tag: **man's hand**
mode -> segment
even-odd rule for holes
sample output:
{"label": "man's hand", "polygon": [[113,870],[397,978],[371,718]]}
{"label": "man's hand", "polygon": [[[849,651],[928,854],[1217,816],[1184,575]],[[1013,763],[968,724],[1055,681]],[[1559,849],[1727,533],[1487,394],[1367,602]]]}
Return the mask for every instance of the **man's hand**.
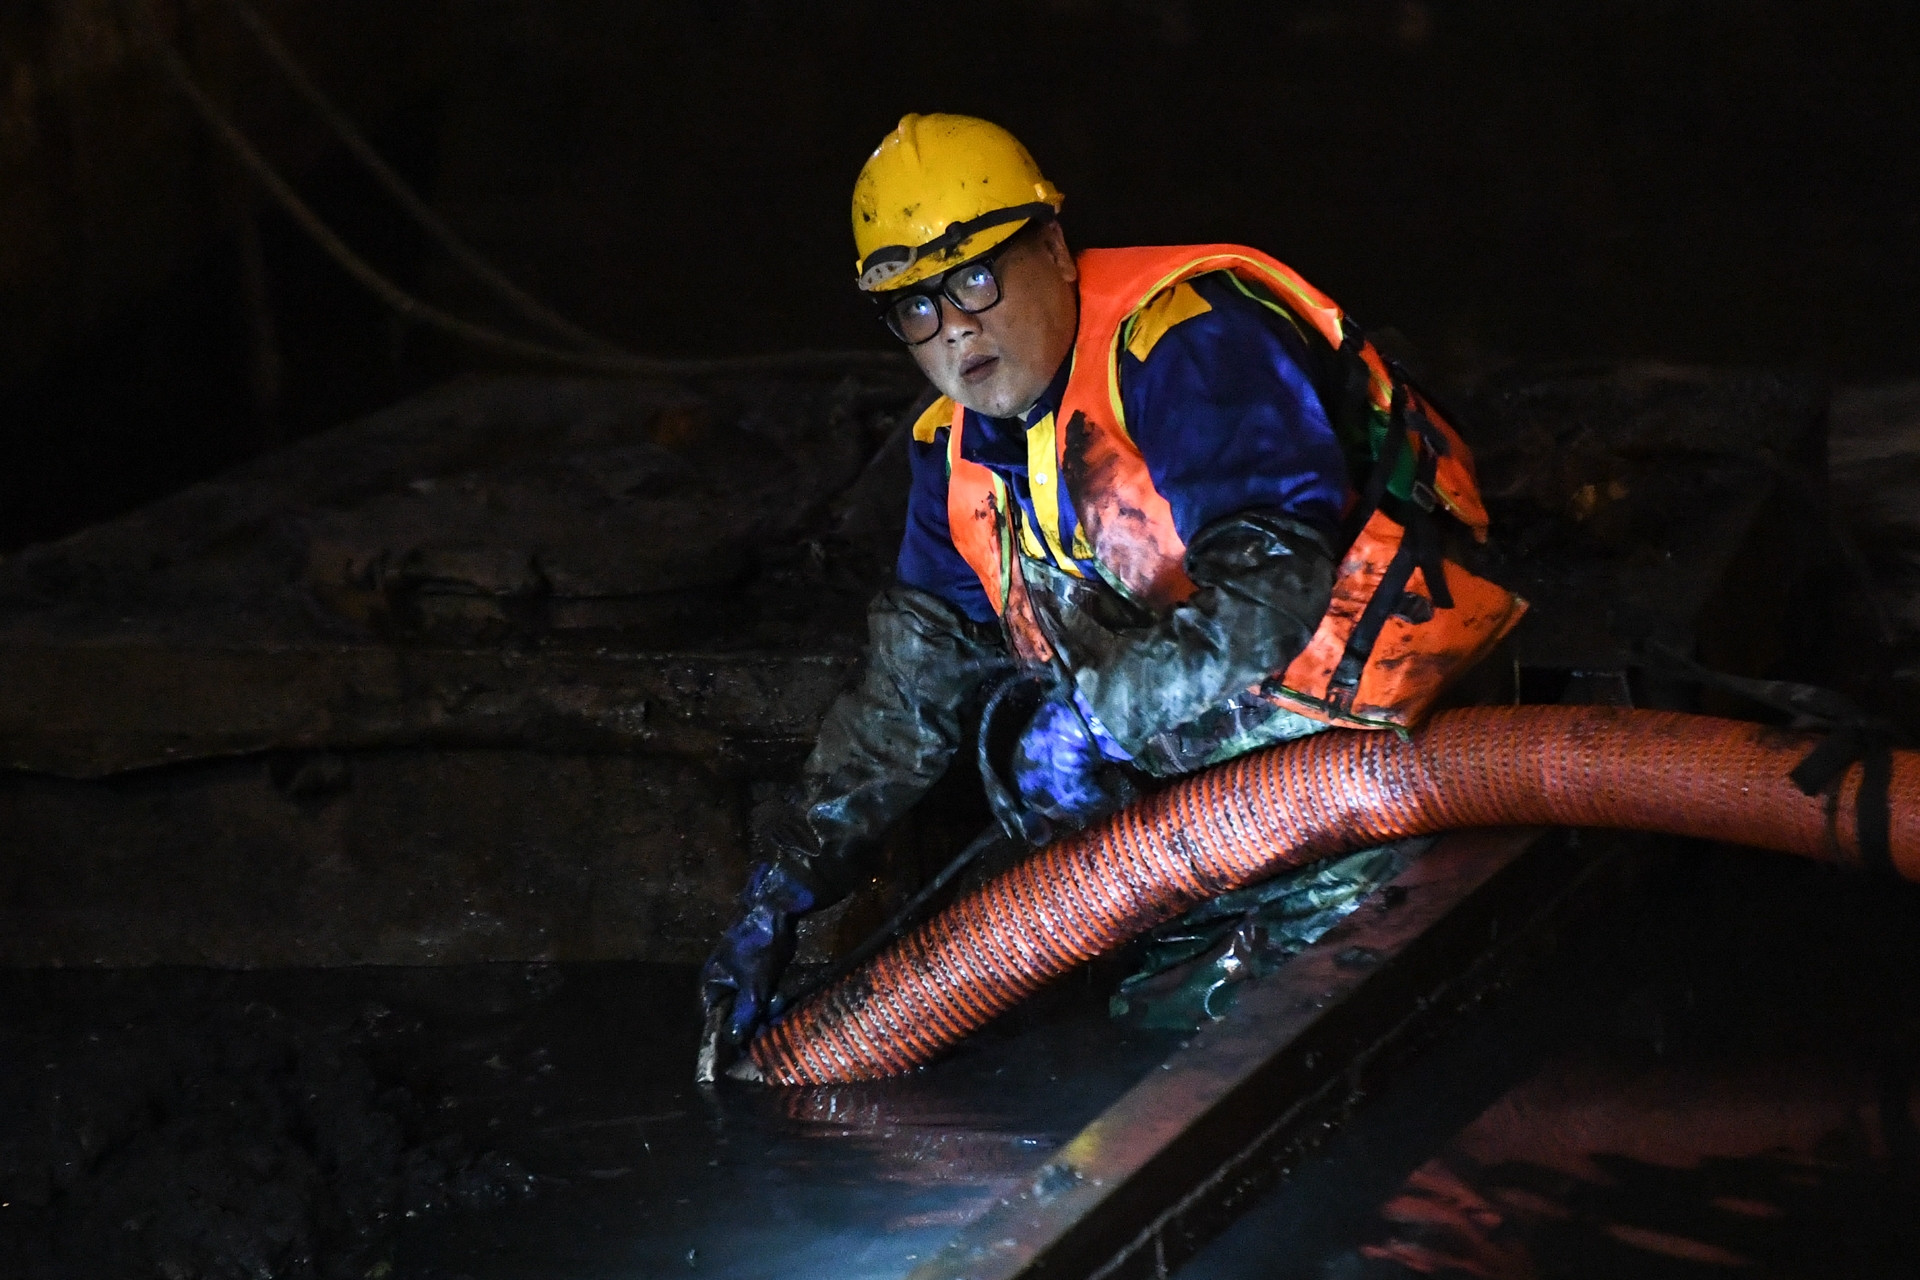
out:
{"label": "man's hand", "polygon": [[1138,794],[1121,763],[1131,759],[1083,707],[1074,705],[1079,695],[1069,686],[1055,690],[1036,710],[1014,747],[1011,764],[1012,780],[1024,807],[1040,816],[1052,838],[1082,828],[1130,803]]}
{"label": "man's hand", "polygon": [[795,947],[795,920],[814,906],[814,894],[777,861],[754,867],[741,900],[741,914],[726,930],[702,970],[701,989],[705,1023],[695,1076],[700,1083],[710,1083],[726,1072],[767,1017],[769,1004]]}

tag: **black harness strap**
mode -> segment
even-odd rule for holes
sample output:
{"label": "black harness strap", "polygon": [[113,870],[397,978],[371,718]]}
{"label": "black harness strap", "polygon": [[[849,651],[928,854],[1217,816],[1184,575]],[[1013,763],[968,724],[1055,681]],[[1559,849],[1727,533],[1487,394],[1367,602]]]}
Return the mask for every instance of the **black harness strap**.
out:
{"label": "black harness strap", "polygon": [[1402,610],[1412,574],[1417,567],[1422,573],[1434,608],[1452,608],[1455,604],[1446,580],[1439,534],[1431,513],[1409,504],[1398,516],[1403,527],[1402,540],[1349,636],[1341,660],[1329,681],[1329,698],[1343,706],[1348,704],[1387,620]]}
{"label": "black harness strap", "polygon": [[1407,446],[1405,425],[1406,393],[1404,386],[1396,384],[1390,406],[1387,438],[1383,443],[1381,452],[1374,462],[1354,508],[1347,518],[1347,544],[1351,543],[1360,533],[1387,496],[1388,486],[1401,454]]}
{"label": "black harness strap", "polygon": [[[1454,602],[1445,573],[1442,540],[1432,512],[1437,457],[1446,444],[1422,414],[1412,413],[1407,383],[1396,371],[1386,439],[1348,523],[1352,543],[1376,511],[1383,510],[1403,527],[1402,540],[1349,637],[1341,659],[1329,681],[1327,699],[1342,707],[1349,705],[1386,620],[1400,612],[1414,569],[1421,571],[1434,608],[1453,608]],[[1410,417],[1426,446],[1417,452],[1411,500],[1403,500],[1389,492],[1390,480],[1408,443]]]}
{"label": "black harness strap", "polygon": [[1672,672],[1800,719],[1824,725],[1829,731],[1788,774],[1792,783],[1809,798],[1831,791],[1837,800],[1839,785],[1854,762],[1863,765],[1862,780],[1855,799],[1856,835],[1864,867],[1897,876],[1891,852],[1891,782],[1894,733],[1889,725],[1871,717],[1835,691],[1793,682],[1749,679],[1705,668],[1666,644],[1649,640],[1640,648]]}
{"label": "black harness strap", "polygon": [[1412,502],[1404,504],[1404,509],[1395,513],[1406,530],[1406,538],[1413,543],[1415,559],[1423,574],[1428,592],[1436,608],[1452,608],[1454,603],[1444,569],[1444,556],[1441,534],[1432,509],[1437,499],[1433,488],[1437,463],[1436,454],[1423,451],[1415,477]]}
{"label": "black harness strap", "polygon": [[[1321,399],[1329,411],[1330,421],[1344,447],[1356,453],[1349,460],[1358,465],[1362,460],[1356,452],[1364,448],[1367,464],[1371,463],[1369,424],[1372,412],[1371,395],[1372,372],[1363,357],[1364,339],[1362,332],[1349,318],[1342,317],[1343,337],[1339,348],[1325,347],[1331,355],[1331,368],[1315,381],[1326,390]],[[1309,333],[1319,333],[1311,326],[1304,326]]]}
{"label": "black harness strap", "polygon": [[1412,531],[1408,529],[1361,616],[1350,633],[1342,657],[1329,681],[1328,699],[1343,708],[1349,705],[1381,629],[1398,604],[1417,562]]}
{"label": "black harness strap", "polygon": [[[1445,435],[1434,422],[1427,410],[1432,409],[1448,422],[1455,423],[1463,421],[1460,416],[1451,412],[1432,395],[1424,385],[1418,391],[1420,403],[1413,406],[1412,421],[1431,450],[1438,456],[1448,456],[1451,452],[1451,445]],[[1396,380],[1410,382],[1404,370],[1396,362],[1390,368]]]}
{"label": "black harness strap", "polygon": [[1862,765],[1862,778],[1855,800],[1856,834],[1863,866],[1896,877],[1891,848],[1891,811],[1890,788],[1892,768],[1891,740],[1884,728],[1862,720],[1839,725],[1813,748],[1791,771],[1789,777],[1804,795],[1815,796],[1837,788],[1845,774],[1856,761]]}

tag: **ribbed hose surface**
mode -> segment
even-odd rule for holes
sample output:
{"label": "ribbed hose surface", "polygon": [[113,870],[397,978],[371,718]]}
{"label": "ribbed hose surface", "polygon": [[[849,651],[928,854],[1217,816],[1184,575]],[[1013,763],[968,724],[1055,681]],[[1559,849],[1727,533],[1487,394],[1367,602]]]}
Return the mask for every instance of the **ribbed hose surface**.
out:
{"label": "ribbed hose surface", "polygon": [[[1845,774],[1837,796],[1804,796],[1787,776],[1818,738],[1746,723],[1673,713],[1578,707],[1498,707],[1443,712],[1408,741],[1387,732],[1335,731],[1256,753],[1184,780],[1084,832],[1058,842],[980,887],[770,1028],[751,1046],[750,1057],[770,1083],[798,1084],[879,1078],[925,1063],[1055,977],[1220,893],[1246,886],[1293,866],[1400,838],[1456,828],[1543,824],[1617,828],[1713,839],[1829,860],[1859,862],[1853,804],[1863,770],[1856,764]],[[1895,752],[1891,788],[1893,865],[1905,879],[1920,880],[1920,752]]]}

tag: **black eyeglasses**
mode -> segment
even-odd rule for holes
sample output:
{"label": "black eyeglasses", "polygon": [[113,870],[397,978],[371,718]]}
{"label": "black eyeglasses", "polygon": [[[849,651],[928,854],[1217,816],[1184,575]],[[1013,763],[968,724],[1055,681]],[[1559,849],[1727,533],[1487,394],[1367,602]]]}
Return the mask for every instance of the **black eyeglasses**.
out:
{"label": "black eyeglasses", "polygon": [[1001,286],[996,269],[997,261],[1018,242],[1022,241],[1031,222],[990,253],[915,286],[910,291],[883,303],[882,318],[891,332],[903,343],[915,347],[938,335],[943,323],[939,300],[943,297],[964,314],[975,315],[990,309],[1001,300]]}

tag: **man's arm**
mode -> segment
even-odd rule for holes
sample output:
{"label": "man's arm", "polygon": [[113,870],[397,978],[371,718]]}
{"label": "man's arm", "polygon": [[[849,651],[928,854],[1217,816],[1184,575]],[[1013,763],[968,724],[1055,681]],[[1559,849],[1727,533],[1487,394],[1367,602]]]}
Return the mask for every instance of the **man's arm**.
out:
{"label": "man's arm", "polygon": [[804,821],[814,852],[795,852],[792,865],[821,894],[821,905],[843,896],[870,872],[871,857],[886,829],[912,806],[944,772],[960,741],[959,708],[990,671],[1006,661],[997,618],[976,574],[953,545],[948,516],[947,433],[943,427],[926,440],[908,441],[910,473],[906,526],[896,568],[898,585],[878,595],[868,610],[869,640],[864,676],[827,713],[804,771]]}
{"label": "man's arm", "polygon": [[707,1021],[695,1076],[709,1083],[728,1066],[765,1017],[780,978],[794,951],[797,919],[841,899],[871,873],[873,855],[888,827],[908,810],[944,772],[961,742],[960,707],[985,676],[1005,659],[996,636],[935,597],[907,586],[881,592],[869,608],[870,639],[863,676],[832,703],[804,771],[805,801],[800,813],[777,815],[756,834],[771,856],[752,869],[736,915],[702,969],[701,988]]}
{"label": "man's arm", "polygon": [[960,709],[987,676],[1007,661],[997,628],[974,622],[940,598],[912,587],[895,586],[877,596],[868,610],[869,642],[865,669],[858,683],[838,698],[828,710],[804,770],[804,821],[812,848],[787,852],[790,868],[815,892],[817,907],[836,901],[870,875],[872,858],[884,834],[944,773],[962,740]]}
{"label": "man's arm", "polygon": [[1344,451],[1312,384],[1306,340],[1290,322],[1239,290],[1221,273],[1191,282],[1202,308],[1159,334],[1141,356],[1138,346],[1121,354],[1121,389],[1130,431],[1187,547],[1186,569],[1199,590],[1154,625],[1118,633],[1085,632],[1070,658],[1079,691],[1110,733],[1135,754],[1155,734],[1189,724],[1290,662],[1309,642],[1329,601],[1337,558],[1330,540],[1350,488]]}
{"label": "man's arm", "polygon": [[1310,640],[1330,599],[1334,570],[1332,553],[1321,533],[1274,512],[1245,512],[1216,522],[1192,541],[1185,565],[1198,590],[1185,602],[1148,627],[1115,632],[1084,624],[1071,630],[1065,655],[1078,691],[1109,734],[1137,758],[1157,733],[1189,724],[1291,662]]}
{"label": "man's arm", "polygon": [[803,772],[803,804],[757,822],[756,838],[769,858],[752,870],[736,916],[704,966],[701,983],[706,1025],[696,1075],[707,1082],[723,1071],[767,1014],[768,1004],[794,951],[796,919],[841,899],[872,872],[873,858],[885,833],[943,774],[962,741],[960,710],[985,677],[1007,661],[998,626],[977,578],[952,546],[947,523],[943,439],[930,444],[910,443],[913,476],[907,528],[898,567],[899,584],[877,595],[868,610],[869,641],[860,678],[829,707]]}

